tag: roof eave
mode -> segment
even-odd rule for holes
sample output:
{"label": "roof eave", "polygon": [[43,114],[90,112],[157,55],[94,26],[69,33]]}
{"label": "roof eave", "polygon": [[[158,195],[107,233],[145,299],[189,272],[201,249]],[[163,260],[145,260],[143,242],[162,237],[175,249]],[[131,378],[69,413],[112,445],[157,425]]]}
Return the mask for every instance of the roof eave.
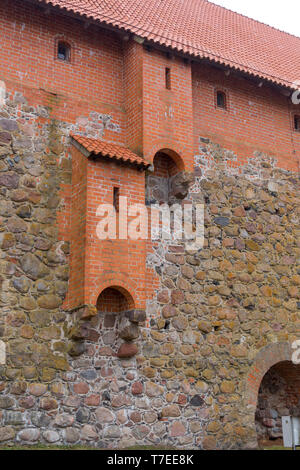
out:
{"label": "roof eave", "polygon": [[91,152],[85,147],[81,144],[71,135],[70,134],[71,142],[74,146],[78,150],[86,157],[89,158],[92,154],[94,152]]}
{"label": "roof eave", "polygon": [[71,142],[77,150],[79,150],[85,157],[94,159],[99,158],[103,158],[107,160],[112,160],[117,163],[122,163],[125,165],[134,167],[140,170],[147,170],[152,164],[146,161],[142,162],[138,162],[125,159],[121,157],[114,156],[100,152],[90,151],[83,145],[77,141],[75,137],[71,134],[70,136]]}
{"label": "roof eave", "polygon": [[233,65],[227,64],[228,60],[222,57],[218,58],[212,58],[208,56],[208,53],[203,52],[203,55],[184,52],[175,47],[162,45],[158,40],[150,40],[140,35],[137,35],[125,26],[117,26],[105,20],[102,21],[73,10],[69,10],[64,7],[56,6],[48,3],[44,0],[26,0],[36,5],[43,6],[47,9],[62,13],[75,18],[80,18],[88,25],[93,24],[99,27],[118,33],[122,32],[128,34],[137,38],[140,37],[143,45],[150,45],[159,49],[163,49],[174,52],[179,56],[193,60],[201,61],[206,60],[213,64],[219,64],[238,73],[244,74],[250,77],[256,77],[265,82],[271,84],[284,88],[292,92],[298,89],[297,84],[288,82],[278,77],[274,77],[258,73],[247,71],[244,65],[240,64]]}
{"label": "roof eave", "polygon": [[90,152],[89,157],[90,157],[94,159],[101,158],[106,160],[107,161],[113,161],[116,163],[122,164],[128,166],[133,167],[141,171],[146,170],[151,166],[151,164],[146,162],[145,160],[145,163],[140,163],[133,161],[128,160],[121,157],[113,156],[99,152],[93,152]]}

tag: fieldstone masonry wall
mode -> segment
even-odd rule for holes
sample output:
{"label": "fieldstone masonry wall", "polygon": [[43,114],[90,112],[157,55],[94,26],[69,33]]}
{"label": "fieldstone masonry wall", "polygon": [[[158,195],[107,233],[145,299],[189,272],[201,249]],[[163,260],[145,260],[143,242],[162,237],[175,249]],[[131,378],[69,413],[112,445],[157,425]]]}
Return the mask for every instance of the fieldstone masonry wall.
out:
{"label": "fieldstone masonry wall", "polygon": [[[268,344],[296,340],[300,325],[300,272],[299,181],[296,176],[278,169],[273,158],[258,153],[241,167],[233,154],[201,137],[195,163],[195,181],[186,200],[205,203],[205,247],[198,252],[186,254],[184,244],[158,243],[149,254],[147,264],[159,275],[161,286],[154,299],[149,299],[146,313],[150,328],[142,320],[139,324],[138,354],[131,358],[119,359],[111,343],[115,342],[114,319],[95,310],[86,320],[80,342],[84,343],[80,356],[74,353],[69,331],[77,327],[78,315],[63,310],[62,305],[68,286],[68,243],[62,239],[55,223],[64,201],[60,199],[60,185],[70,182],[70,160],[65,152],[68,134],[75,126],[53,120],[47,108],[28,106],[21,93],[8,97],[6,106],[0,113],[0,134],[1,298],[0,335],[7,347],[7,362],[0,367],[0,442],[90,443],[100,447],[120,447],[132,444],[166,444],[184,448],[243,448],[256,446],[255,421],[244,402],[245,380],[258,352]],[[82,119],[79,125],[92,127],[97,134],[108,121],[97,115]]]}

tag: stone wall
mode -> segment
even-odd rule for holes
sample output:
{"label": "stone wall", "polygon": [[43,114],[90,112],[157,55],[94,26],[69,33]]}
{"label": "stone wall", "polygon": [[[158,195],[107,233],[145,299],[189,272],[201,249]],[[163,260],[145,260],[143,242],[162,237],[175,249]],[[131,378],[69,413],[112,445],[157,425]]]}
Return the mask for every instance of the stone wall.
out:
{"label": "stone wall", "polygon": [[[6,103],[0,113],[0,172],[1,200],[0,204],[1,228],[0,238],[1,242],[1,336],[6,344],[6,365],[1,367],[1,419],[3,426],[0,433],[1,443],[16,436],[18,431],[24,436],[37,435],[37,430],[20,430],[25,427],[31,427],[37,413],[33,412],[29,421],[26,410],[35,410],[36,397],[43,395],[48,386],[55,395],[59,385],[55,379],[60,373],[68,368],[63,330],[64,315],[59,310],[68,287],[68,243],[59,238],[58,228],[56,224],[57,214],[61,204],[60,195],[60,185],[70,180],[68,160],[63,157],[64,147],[58,138],[61,134],[57,122],[50,117],[48,108],[39,106],[35,107],[29,106],[21,93],[8,93]],[[50,395],[40,402],[40,409],[50,409],[55,400]]]}
{"label": "stone wall", "polygon": [[258,352],[268,344],[296,339],[300,324],[299,211],[299,182],[296,175],[276,168],[276,160],[257,152],[244,166],[235,167],[236,155],[200,137],[199,151],[195,158],[195,181],[186,200],[205,203],[205,247],[198,252],[186,253],[184,243],[158,242],[148,254],[147,267],[159,276],[160,286],[154,298],[148,299],[147,322],[139,322],[138,354],[132,358],[117,358],[113,319],[99,312],[86,317],[80,355],[71,355],[70,332],[78,319],[77,312],[65,312],[62,307],[68,284],[68,244],[59,231],[56,222],[63,212],[62,186],[70,183],[70,163],[66,149],[68,133],[76,127],[52,119],[49,109],[29,106],[21,94],[9,95],[5,108],[0,112],[1,258],[1,338],[7,345],[7,363],[1,367],[0,402],[0,442],[90,443],[100,447],[118,447],[133,444],[166,444],[184,448],[238,448],[256,445],[255,421],[244,402],[245,378]]}
{"label": "stone wall", "polygon": [[[148,334],[148,343],[143,357],[146,373],[158,380],[168,379],[167,383],[172,387],[170,400],[177,403],[176,386],[180,384],[188,406],[180,406],[181,440],[186,439],[205,447],[236,447],[255,444],[254,418],[244,404],[245,378],[259,350],[271,343],[296,339],[299,332],[299,208],[297,202],[299,195],[299,182],[296,176],[276,168],[276,161],[266,155],[254,154],[244,167],[235,167],[236,155],[200,137],[199,153],[196,157],[196,182],[190,193],[191,200],[205,203],[205,245],[203,250],[192,255],[186,254],[183,246],[159,245],[155,254],[149,255],[149,263],[155,266],[161,277],[162,287],[156,298],[149,306],[153,329]],[[196,433],[190,424],[196,421],[198,427]],[[199,408],[190,405],[198,401]]]}

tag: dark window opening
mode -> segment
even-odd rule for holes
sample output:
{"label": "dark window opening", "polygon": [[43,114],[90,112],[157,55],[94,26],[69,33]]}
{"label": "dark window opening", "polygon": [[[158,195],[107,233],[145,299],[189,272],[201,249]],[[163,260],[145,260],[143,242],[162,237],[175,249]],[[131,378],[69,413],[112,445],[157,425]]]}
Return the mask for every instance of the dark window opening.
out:
{"label": "dark window opening", "polygon": [[170,68],[166,68],[165,71],[165,85],[166,89],[171,90],[171,72]]}
{"label": "dark window opening", "polygon": [[119,202],[120,192],[118,187],[114,187],[113,192],[113,205],[117,213],[118,211],[119,213]]}
{"label": "dark window opening", "polygon": [[216,97],[217,103],[217,107],[224,109],[226,109],[226,94],[224,92],[218,91],[217,94],[217,99]]}
{"label": "dark window opening", "polygon": [[63,42],[59,42],[58,45],[57,55],[58,59],[65,61],[70,61],[70,55],[71,50],[69,45],[67,43]]}
{"label": "dark window opening", "polygon": [[294,118],[294,128],[296,131],[300,131],[300,117],[299,115],[295,115]]}

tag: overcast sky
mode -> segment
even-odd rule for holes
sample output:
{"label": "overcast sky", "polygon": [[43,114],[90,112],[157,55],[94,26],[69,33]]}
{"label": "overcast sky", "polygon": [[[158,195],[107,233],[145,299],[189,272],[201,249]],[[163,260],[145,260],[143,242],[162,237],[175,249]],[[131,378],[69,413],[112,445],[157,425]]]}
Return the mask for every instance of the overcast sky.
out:
{"label": "overcast sky", "polygon": [[220,0],[212,0],[212,2],[257,20],[275,27],[283,31],[285,31],[300,37],[300,0]]}

